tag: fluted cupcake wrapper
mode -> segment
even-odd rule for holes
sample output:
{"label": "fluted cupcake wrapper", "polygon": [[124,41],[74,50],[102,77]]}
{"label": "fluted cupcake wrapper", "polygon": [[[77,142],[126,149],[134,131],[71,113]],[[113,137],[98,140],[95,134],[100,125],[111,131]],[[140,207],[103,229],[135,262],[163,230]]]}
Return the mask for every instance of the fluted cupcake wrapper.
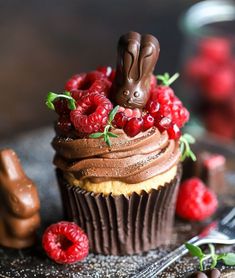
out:
{"label": "fluted cupcake wrapper", "polygon": [[77,223],[80,227],[84,229],[88,236],[90,245],[90,252],[117,255],[122,255],[140,253],[169,243],[170,242],[175,210],[175,206],[178,187],[181,176],[181,167],[179,167],[177,175],[175,179],[161,187],[157,190],[153,189],[147,194],[144,190],[141,194],[133,193],[129,196],[122,195],[118,196],[95,194],[92,192],[88,192],[78,187],[69,185],[63,178],[61,170],[57,170],[57,174],[58,178],[65,211],[68,219]]}

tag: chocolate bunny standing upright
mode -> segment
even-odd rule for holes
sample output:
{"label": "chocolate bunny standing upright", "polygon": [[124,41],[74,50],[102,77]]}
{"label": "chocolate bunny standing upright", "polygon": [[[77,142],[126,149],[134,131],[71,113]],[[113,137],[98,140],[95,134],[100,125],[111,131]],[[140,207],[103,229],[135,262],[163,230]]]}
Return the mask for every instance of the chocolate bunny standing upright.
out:
{"label": "chocolate bunny standing upright", "polygon": [[118,51],[116,75],[113,87],[113,91],[115,92],[114,99],[116,103],[124,107],[135,108],[143,108],[146,104],[149,98],[149,94],[151,75],[153,71],[158,58],[160,49],[159,44],[157,40],[154,36],[148,34],[142,36],[138,33],[134,32],[130,32],[120,37],[118,45]]}
{"label": "chocolate bunny standing upright", "polygon": [[37,190],[35,184],[25,174],[22,168],[19,160],[14,151],[10,149],[0,150],[0,245],[13,248],[24,248],[30,246],[34,243],[36,230],[40,224],[40,217],[39,212],[40,204]]}

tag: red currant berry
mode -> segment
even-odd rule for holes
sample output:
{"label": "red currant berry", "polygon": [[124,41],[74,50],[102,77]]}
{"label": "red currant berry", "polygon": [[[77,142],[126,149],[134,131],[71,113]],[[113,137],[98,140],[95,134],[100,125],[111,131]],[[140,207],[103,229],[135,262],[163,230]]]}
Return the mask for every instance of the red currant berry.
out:
{"label": "red currant berry", "polygon": [[118,128],[124,128],[125,124],[127,123],[128,119],[123,112],[118,112],[115,116],[114,121],[114,125]]}
{"label": "red currant berry", "polygon": [[158,116],[160,107],[160,104],[158,102],[152,101],[151,100],[149,101],[148,102],[146,106],[147,111],[151,114],[151,116],[155,117],[154,118]]}
{"label": "red currant berry", "polygon": [[173,139],[176,140],[180,138],[181,134],[179,127],[175,124],[174,124],[170,126],[167,130],[169,138],[169,139]]}
{"label": "red currant berry", "polygon": [[147,114],[143,116],[143,131],[145,131],[154,126],[154,119],[151,115]]}
{"label": "red currant berry", "polygon": [[129,136],[132,137],[136,136],[139,132],[141,132],[143,124],[143,120],[141,118],[137,118],[133,117],[135,118],[131,118],[126,124],[124,128],[125,133]]}

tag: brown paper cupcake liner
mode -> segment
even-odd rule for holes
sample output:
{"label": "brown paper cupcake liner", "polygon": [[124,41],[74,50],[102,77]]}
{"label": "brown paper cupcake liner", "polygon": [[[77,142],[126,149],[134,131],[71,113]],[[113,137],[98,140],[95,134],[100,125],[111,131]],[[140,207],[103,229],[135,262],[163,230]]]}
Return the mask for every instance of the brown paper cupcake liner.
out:
{"label": "brown paper cupcake liner", "polygon": [[181,166],[179,166],[176,177],[170,182],[161,187],[157,190],[153,189],[147,194],[144,190],[141,194],[133,193],[129,196],[122,195],[118,196],[95,194],[92,192],[88,192],[78,187],[69,185],[64,179],[61,171],[57,169],[57,174],[63,202],[66,215],[68,219],[77,223],[87,233],[89,240],[91,252],[97,253],[117,255],[123,255],[139,253],[167,244],[170,242],[175,210],[176,197],[181,176]]}

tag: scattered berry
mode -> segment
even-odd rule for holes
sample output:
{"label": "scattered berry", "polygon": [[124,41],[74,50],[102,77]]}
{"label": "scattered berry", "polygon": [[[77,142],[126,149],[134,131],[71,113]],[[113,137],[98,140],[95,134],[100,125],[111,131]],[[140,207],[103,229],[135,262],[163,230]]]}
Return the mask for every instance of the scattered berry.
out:
{"label": "scattered berry", "polygon": [[102,95],[98,93],[92,93],[94,94],[89,94],[82,97],[77,103],[77,109],[70,111],[70,118],[74,126],[78,131],[89,134],[94,133],[99,131],[103,131],[104,126],[107,124],[108,116],[113,107],[109,99]]}
{"label": "scattered berry", "polygon": [[43,235],[42,242],[43,247],[49,257],[56,262],[62,264],[67,264],[74,263],[78,261],[82,260],[88,255],[89,249],[88,239],[86,235],[80,227],[74,223],[70,222],[63,221],[52,225],[47,228]]}
{"label": "scattered berry", "polygon": [[125,133],[129,136],[132,137],[136,136],[142,129],[143,122],[142,118],[138,118],[134,117],[130,119],[126,124],[124,128]]}
{"label": "scattered berry", "polygon": [[177,203],[176,210],[177,215],[183,218],[188,220],[199,221],[203,220],[209,217],[216,211],[218,204],[217,198],[215,194],[207,188],[201,180],[195,177],[183,182],[180,187],[178,197]]}

